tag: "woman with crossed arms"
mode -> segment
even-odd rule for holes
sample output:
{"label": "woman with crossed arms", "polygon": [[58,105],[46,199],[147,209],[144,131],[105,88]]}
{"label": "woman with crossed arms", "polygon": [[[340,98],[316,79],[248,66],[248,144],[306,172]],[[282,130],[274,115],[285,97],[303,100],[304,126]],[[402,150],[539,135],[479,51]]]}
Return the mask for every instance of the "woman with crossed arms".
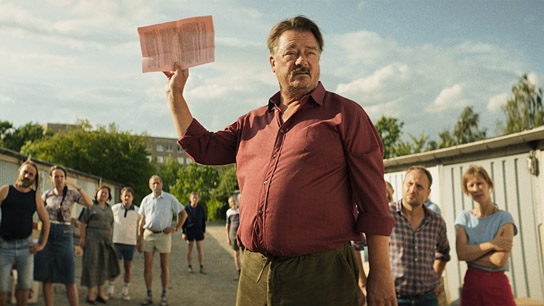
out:
{"label": "woman with crossed arms", "polygon": [[456,232],[456,248],[459,260],[466,261],[468,266],[463,285],[461,296],[461,305],[516,305],[508,279],[504,272],[508,270],[508,259],[513,246],[513,238],[517,233],[517,229],[509,212],[499,209],[491,198],[491,191],[494,185],[492,180],[483,167],[471,166],[464,174],[462,180],[462,187],[465,194],[470,195],[476,204],[475,209],[462,211],[455,220]]}

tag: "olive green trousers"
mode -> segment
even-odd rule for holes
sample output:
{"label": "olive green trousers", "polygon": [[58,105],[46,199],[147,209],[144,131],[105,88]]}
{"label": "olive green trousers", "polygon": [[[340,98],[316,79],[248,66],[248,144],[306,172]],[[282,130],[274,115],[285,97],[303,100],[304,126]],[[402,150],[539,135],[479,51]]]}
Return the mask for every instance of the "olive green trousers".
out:
{"label": "olive green trousers", "polygon": [[243,257],[243,262],[237,295],[236,306],[273,306],[282,305],[305,306],[328,305],[332,306],[351,305],[357,305],[358,281],[358,269],[351,246],[349,243],[332,251],[286,258],[268,257],[262,254],[246,250]]}

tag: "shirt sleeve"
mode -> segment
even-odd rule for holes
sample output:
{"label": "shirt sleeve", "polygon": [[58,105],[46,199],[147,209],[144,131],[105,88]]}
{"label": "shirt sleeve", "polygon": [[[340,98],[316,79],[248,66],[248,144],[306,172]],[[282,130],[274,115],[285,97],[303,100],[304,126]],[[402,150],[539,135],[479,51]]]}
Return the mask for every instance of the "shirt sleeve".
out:
{"label": "shirt sleeve", "polygon": [[186,232],[187,226],[189,222],[189,210],[186,208],[190,206],[187,206],[183,209],[185,210],[187,214],[187,218],[183,224],[182,225],[182,233],[185,234]]}
{"label": "shirt sleeve", "polygon": [[82,211],[79,217],[79,221],[83,223],[88,224],[91,215],[91,211],[92,207],[85,207]]}
{"label": "shirt sleeve", "polygon": [[445,223],[445,222],[441,216],[436,216],[440,218],[439,221],[439,226],[438,237],[436,246],[436,250],[435,259],[440,260],[446,262],[450,261],[451,258],[450,253],[450,248],[447,236],[447,229]]}
{"label": "shirt sleeve", "polygon": [[499,227],[501,227],[505,224],[510,223],[513,225],[514,229],[514,236],[517,235],[518,231],[513,219],[512,215],[507,211],[502,211],[501,216],[501,222]]}
{"label": "shirt sleeve", "polygon": [[383,146],[378,133],[367,115],[361,108],[357,106],[351,111],[347,111],[343,114],[346,118],[341,129],[343,135],[344,147],[349,178],[354,200],[358,207],[358,214],[356,224],[356,230],[367,234],[390,235],[394,225],[394,221],[389,215],[388,200],[387,202],[384,176],[383,153]]}
{"label": "shirt sleeve", "polygon": [[201,205],[202,219],[202,227],[204,234],[206,231],[206,223],[207,215],[203,207]]}
{"label": "shirt sleeve", "polygon": [[241,124],[241,119],[226,128],[222,131],[216,132],[209,132],[194,118],[185,134],[178,140],[178,143],[192,160],[201,164],[212,165],[222,165],[236,162],[236,151],[238,140],[238,135]]}

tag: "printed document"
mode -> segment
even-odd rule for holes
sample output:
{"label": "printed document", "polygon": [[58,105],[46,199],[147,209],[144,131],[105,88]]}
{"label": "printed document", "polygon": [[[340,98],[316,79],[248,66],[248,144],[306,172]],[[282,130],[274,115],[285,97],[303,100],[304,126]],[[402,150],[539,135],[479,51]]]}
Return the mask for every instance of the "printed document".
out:
{"label": "printed document", "polygon": [[143,59],[142,64],[143,72],[162,71],[173,71],[176,60],[183,69],[212,62],[214,61],[214,53],[215,49],[214,40],[214,30],[212,16],[204,16],[200,17],[196,17],[138,28]]}

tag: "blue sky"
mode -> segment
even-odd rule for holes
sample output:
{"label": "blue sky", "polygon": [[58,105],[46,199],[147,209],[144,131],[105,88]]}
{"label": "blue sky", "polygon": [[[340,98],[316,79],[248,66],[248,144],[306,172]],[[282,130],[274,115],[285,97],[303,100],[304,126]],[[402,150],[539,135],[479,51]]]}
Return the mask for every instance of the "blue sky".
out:
{"label": "blue sky", "polygon": [[94,125],[116,123],[121,130],[164,137],[176,137],[164,92],[165,78],[162,73],[142,73],[137,27],[197,16],[213,15],[216,34],[216,59],[214,63],[192,68],[185,95],[194,116],[212,131],[222,129],[248,111],[266,104],[268,98],[278,90],[278,84],[269,66],[266,42],[271,27],[280,20],[302,14],[314,20],[323,30],[325,45],[321,60],[321,79],[325,88],[357,101],[375,122],[383,115],[396,117],[404,123],[403,136],[426,134],[436,141],[439,130],[452,129],[464,106],[472,106],[480,115],[481,126],[487,128],[489,137],[495,135],[496,121],[505,119],[500,108],[511,94],[511,88],[524,73],[540,87],[544,87],[544,1],[442,1],[334,1],[330,0],[294,1],[221,1],[65,0],[1,0],[0,8],[0,120],[12,121],[16,127],[29,122],[73,123],[78,119],[89,119]]}

